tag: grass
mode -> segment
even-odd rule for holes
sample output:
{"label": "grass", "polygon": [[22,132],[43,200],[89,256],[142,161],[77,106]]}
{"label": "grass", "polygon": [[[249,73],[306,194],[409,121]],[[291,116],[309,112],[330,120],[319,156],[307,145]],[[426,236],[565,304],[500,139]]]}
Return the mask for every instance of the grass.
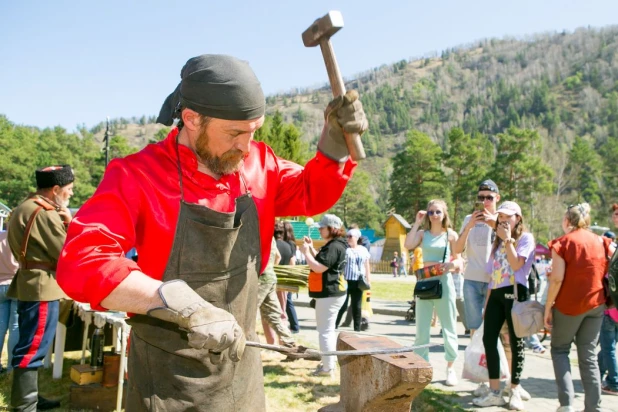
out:
{"label": "grass", "polygon": [[371,299],[394,301],[400,301],[405,302],[411,300],[413,297],[414,286],[415,284],[411,282],[391,281],[380,281],[377,277],[371,280]]}
{"label": "grass", "polygon": [[455,400],[459,396],[454,392],[444,391],[433,387],[429,384],[412,403],[411,412],[435,412],[450,411],[457,412],[468,411],[464,408]]}
{"label": "grass", "polygon": [[[383,280],[376,276],[371,281],[371,298],[374,299],[395,302],[397,301],[402,302],[407,302],[413,298],[414,282],[408,282],[393,280]],[[307,294],[308,292],[306,288],[301,288],[300,292]]]}
{"label": "grass", "polygon": [[[56,410],[69,410],[69,389],[71,385],[70,374],[71,365],[78,364],[81,357],[81,350],[79,351],[65,352],[63,372],[62,379],[58,380],[52,379],[52,368],[46,369],[42,367],[39,371],[39,394],[49,399],[60,400],[61,404],[61,408]],[[8,410],[10,398],[12,382],[12,373],[5,373],[0,376],[0,410]],[[6,365],[7,359],[5,350],[2,357],[2,364]]]}
{"label": "grass", "polygon": [[327,377],[313,377],[309,374],[316,368],[317,362],[303,360],[287,363],[280,363],[284,356],[271,352],[263,351],[262,356],[264,375],[264,383],[267,411],[274,411],[299,412],[316,411],[326,405],[337,403],[339,399],[339,374],[334,380]]}

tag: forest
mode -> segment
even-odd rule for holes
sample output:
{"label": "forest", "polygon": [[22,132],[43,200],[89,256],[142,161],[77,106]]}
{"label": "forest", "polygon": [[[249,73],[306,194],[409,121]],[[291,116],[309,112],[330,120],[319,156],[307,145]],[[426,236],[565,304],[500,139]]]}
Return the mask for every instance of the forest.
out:
{"label": "forest", "polygon": [[[526,223],[540,242],[560,235],[560,221],[567,205],[585,201],[591,204],[595,224],[609,226],[609,206],[618,200],[618,182],[612,168],[618,160],[618,26],[601,28],[584,28],[571,32],[537,34],[522,38],[488,39],[419,57],[409,58],[366,71],[346,80],[346,87],[358,89],[370,122],[370,130],[362,137],[369,157],[360,164],[344,195],[331,211],[341,216],[348,224],[353,222],[379,231],[389,212],[397,212],[412,222],[417,211],[433,198],[447,199],[451,217],[457,230],[472,207],[478,183],[488,177],[498,182],[503,200],[516,200],[522,206]],[[34,188],[33,169],[56,162],[74,165],[77,181],[72,207],[77,207],[93,193],[105,170],[104,136],[107,124],[103,122],[90,128],[80,124],[73,133],[60,127],[44,129],[14,124],[0,113],[0,202],[13,207]],[[269,143],[278,155],[302,164],[312,156],[323,122],[323,110],[331,97],[326,86],[314,89],[294,89],[282,94],[267,96],[267,121],[255,138]],[[145,115],[111,120],[109,130],[110,158],[125,156],[165,137],[170,129],[154,124],[156,116]]]}

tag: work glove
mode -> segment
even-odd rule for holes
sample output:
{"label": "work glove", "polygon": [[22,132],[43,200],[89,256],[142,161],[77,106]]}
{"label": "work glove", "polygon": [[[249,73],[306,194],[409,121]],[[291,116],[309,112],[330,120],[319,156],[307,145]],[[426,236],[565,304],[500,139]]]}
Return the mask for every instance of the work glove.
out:
{"label": "work glove", "polygon": [[368,122],[363,109],[358,93],[354,90],[349,90],[346,94],[333,99],[328,105],[325,111],[325,124],[318,145],[318,150],[326,156],[339,162],[343,162],[347,160],[349,153],[344,136],[344,132],[361,134],[368,129]]}
{"label": "work glove", "polygon": [[242,329],[232,314],[209,303],[202,298],[182,280],[173,280],[162,284],[159,288],[159,294],[165,306],[152,309],[148,312],[148,316],[177,324],[183,330],[188,331],[188,344],[195,349],[208,349],[211,362],[218,365],[221,361],[221,352],[226,349],[230,350],[228,356],[232,361],[237,362],[242,358],[246,340]]}

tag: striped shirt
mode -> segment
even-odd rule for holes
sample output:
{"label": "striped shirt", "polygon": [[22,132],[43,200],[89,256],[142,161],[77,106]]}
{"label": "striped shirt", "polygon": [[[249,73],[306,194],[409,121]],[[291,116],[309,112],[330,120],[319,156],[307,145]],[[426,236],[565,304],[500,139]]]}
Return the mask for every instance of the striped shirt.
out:
{"label": "striped shirt", "polygon": [[346,263],[344,273],[345,279],[354,281],[358,279],[361,274],[365,275],[365,262],[370,259],[370,254],[368,250],[364,247],[358,244],[355,248],[348,248],[346,251]]}

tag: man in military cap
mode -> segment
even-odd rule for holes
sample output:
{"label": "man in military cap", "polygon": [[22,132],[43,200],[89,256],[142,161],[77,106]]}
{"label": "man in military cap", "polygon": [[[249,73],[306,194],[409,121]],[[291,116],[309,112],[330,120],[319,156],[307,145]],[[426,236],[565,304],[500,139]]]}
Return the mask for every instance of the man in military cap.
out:
{"label": "man in military cap", "polygon": [[55,334],[59,310],[59,299],[66,297],[56,281],[56,267],[66,236],[66,229],[71,220],[71,215],[68,209],[69,200],[73,193],[74,173],[69,165],[57,165],[36,170],[37,191],[13,210],[10,217],[8,228],[8,241],[12,252],[19,263],[19,268],[8,290],[8,296],[18,300],[19,340],[13,352],[12,365],[14,369],[13,383],[11,395],[11,408],[18,411],[31,411],[50,409],[60,406],[59,402],[46,399],[38,396],[38,370],[43,364],[43,360],[49,349]]}
{"label": "man in military cap", "polygon": [[[180,86],[165,100],[158,121],[171,126],[175,117],[180,120],[165,140],[148,146],[138,153],[111,162],[95,194],[80,210],[71,225],[59,264],[58,281],[67,294],[76,300],[89,302],[93,308],[127,311],[133,314],[128,374],[127,410],[212,411],[265,411],[263,375],[259,349],[245,349],[245,338],[256,341],[257,281],[268,261],[275,216],[314,215],[325,211],[337,202],[357,164],[350,159],[342,133],[364,133],[368,124],[356,91],[331,101],[325,112],[325,123],[316,156],[303,167],[280,158],[265,143],[253,141],[254,134],[264,123],[265,99],[259,82],[248,63],[226,55],[203,55],[190,59],[182,69]],[[139,264],[124,256],[133,246],[138,250]]]}

